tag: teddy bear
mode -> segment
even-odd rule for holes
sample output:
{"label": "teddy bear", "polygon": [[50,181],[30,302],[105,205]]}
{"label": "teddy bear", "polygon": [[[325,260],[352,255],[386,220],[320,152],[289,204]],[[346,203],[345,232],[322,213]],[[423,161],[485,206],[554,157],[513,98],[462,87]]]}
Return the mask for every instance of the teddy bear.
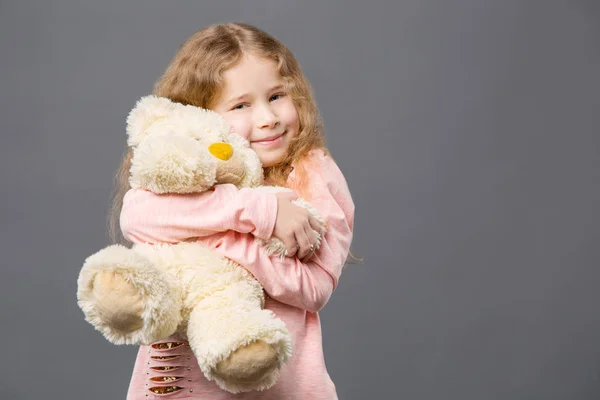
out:
{"label": "teddy bear", "polygon": [[[189,241],[173,244],[135,244],[130,248],[117,244],[106,247],[86,259],[78,277],[77,299],[86,319],[113,344],[150,344],[175,334],[187,339],[204,375],[224,390],[234,393],[268,389],[276,383],[280,370],[292,355],[292,341],[285,324],[270,311],[264,308],[265,294],[260,284],[247,270],[199,242]],[[174,102],[169,99],[151,95],[140,98],[127,117],[127,143],[133,152],[129,181],[132,188],[139,188],[156,193],[197,193],[209,190],[216,184],[233,184],[240,188],[254,188],[274,193],[289,189],[263,186],[263,169],[257,155],[250,147],[248,141],[233,132],[226,122],[215,112],[197,107]],[[266,241],[258,239],[269,255],[283,257],[287,254],[285,247],[279,239],[273,237]],[[293,202],[305,208],[325,226],[316,209],[302,198]],[[318,249],[324,230],[316,233]]]}

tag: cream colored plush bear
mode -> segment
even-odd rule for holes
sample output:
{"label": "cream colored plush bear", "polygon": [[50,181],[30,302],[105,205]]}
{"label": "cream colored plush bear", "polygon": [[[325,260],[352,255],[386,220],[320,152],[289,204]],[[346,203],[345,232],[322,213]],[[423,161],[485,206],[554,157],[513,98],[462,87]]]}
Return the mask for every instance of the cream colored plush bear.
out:
{"label": "cream colored plush bear", "polygon": [[[292,354],[291,338],[284,323],[269,310],[264,309],[264,294],[261,285],[241,266],[221,256],[200,243],[183,242],[176,244],[136,244],[130,249],[120,245],[112,245],[87,258],[78,278],[78,303],[88,321],[111,342],[117,344],[149,344],[176,334],[186,336],[207,379],[213,380],[223,389],[233,393],[266,389],[274,385],[281,369]],[[223,119],[214,112],[173,102],[165,98],[146,96],[138,102],[127,118],[128,145],[133,149],[130,183],[133,188],[140,188],[157,193],[195,193],[207,190],[216,184],[230,183],[240,187],[257,187],[263,184],[263,172],[259,159],[246,140],[232,132]],[[285,247],[279,239],[273,238],[263,244],[270,254],[285,255]],[[315,209],[299,198],[295,203],[305,207],[322,222]],[[281,191],[287,189],[261,186],[255,190]]]}

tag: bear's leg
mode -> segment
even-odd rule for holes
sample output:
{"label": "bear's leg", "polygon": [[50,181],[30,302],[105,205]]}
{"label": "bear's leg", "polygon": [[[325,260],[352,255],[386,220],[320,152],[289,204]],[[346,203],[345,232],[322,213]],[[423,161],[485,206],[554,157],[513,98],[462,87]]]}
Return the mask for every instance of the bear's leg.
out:
{"label": "bear's leg", "polygon": [[140,294],[134,286],[123,278],[120,273],[113,271],[101,271],[96,274],[92,284],[92,294],[96,301],[96,310],[100,318],[106,321],[115,331],[119,331],[126,334],[139,329],[143,326],[142,314],[143,310],[142,298]]}
{"label": "bear's leg", "polygon": [[280,370],[291,355],[291,338],[285,324],[269,310],[261,309],[264,300],[262,289],[255,280],[242,280],[203,299],[191,312],[188,328],[188,340],[207,379],[213,380],[223,389],[233,393],[267,389],[276,383]]}
{"label": "bear's leg", "polygon": [[115,344],[149,344],[172,335],[181,321],[181,297],[177,286],[171,283],[171,278],[167,271],[158,267],[145,257],[133,250],[120,245],[112,245],[87,258],[78,278],[78,304],[83,311],[86,319],[110,341]]}

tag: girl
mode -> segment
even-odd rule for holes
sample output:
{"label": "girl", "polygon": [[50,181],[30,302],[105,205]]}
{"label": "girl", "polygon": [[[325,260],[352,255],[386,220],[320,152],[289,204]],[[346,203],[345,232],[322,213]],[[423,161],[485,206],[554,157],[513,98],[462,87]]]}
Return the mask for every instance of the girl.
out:
{"label": "girl", "polygon": [[[285,322],[293,338],[293,357],[283,369],[276,386],[262,392],[251,392],[234,395],[224,391],[205,379],[184,340],[171,338],[152,345],[140,347],[128,393],[128,400],[168,398],[175,399],[241,399],[282,400],[337,399],[336,389],[325,368],[318,311],[326,304],[336,286],[349,252],[353,232],[354,206],[345,178],[325,148],[322,127],[309,85],[292,53],[279,40],[248,24],[230,23],[211,26],[197,32],[182,45],[160,80],[155,85],[154,94],[182,103],[215,110],[228,122],[235,132],[248,140],[264,165],[266,184],[285,186],[295,190],[294,194],[267,194],[248,189],[239,190],[233,185],[217,185],[214,191],[187,195],[156,195],[146,191],[129,189],[128,174],[131,155],[126,156],[122,164],[113,214],[113,228],[119,221],[124,238],[133,242],[178,242],[195,238],[248,269],[262,285],[267,295],[265,306]],[[320,248],[314,251],[316,222],[308,219],[307,211],[290,203],[298,194],[310,201],[327,221],[327,230]],[[254,237],[267,238],[272,235],[283,240],[288,250],[288,258],[268,257]]]}

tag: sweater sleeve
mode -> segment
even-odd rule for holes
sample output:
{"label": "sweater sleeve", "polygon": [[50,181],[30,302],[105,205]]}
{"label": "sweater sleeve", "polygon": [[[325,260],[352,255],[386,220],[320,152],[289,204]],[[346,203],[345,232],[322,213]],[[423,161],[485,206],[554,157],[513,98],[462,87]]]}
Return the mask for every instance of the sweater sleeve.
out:
{"label": "sweater sleeve", "polygon": [[[307,190],[310,195],[310,201],[324,218],[327,224],[327,230],[319,248],[308,262],[304,263],[296,257],[269,257],[263,247],[259,245],[253,236],[239,231],[230,232],[226,234],[207,236],[205,239],[216,251],[243,266],[259,281],[269,296],[277,301],[312,312],[317,312],[327,303],[337,284],[349,252],[353,234],[354,206],[345,178],[333,160],[320,150],[314,150],[303,166],[308,176]],[[193,206],[184,203],[194,203],[195,196],[186,195],[179,198],[177,205],[171,205],[161,196],[150,196],[144,213],[153,210],[141,220],[128,214],[138,214],[140,210],[127,211],[124,233],[126,238],[136,231],[136,237],[151,237],[156,241],[184,240],[205,233],[205,229],[194,223],[203,216],[195,215],[193,219],[188,215]],[[204,215],[207,210],[195,209],[198,214]]]}
{"label": "sweater sleeve", "polygon": [[131,242],[160,243],[176,243],[194,237],[200,237],[230,230],[242,233],[250,233],[257,237],[265,240],[271,237],[273,231],[277,213],[277,200],[274,194],[270,194],[250,189],[238,189],[232,184],[215,185],[214,190],[196,194],[157,194],[139,189],[131,189],[124,196],[120,217],[120,224],[124,237]]}
{"label": "sweater sleeve", "polygon": [[296,257],[286,257],[282,259],[275,256],[269,257],[261,246],[249,235],[236,234],[231,237],[219,237],[214,244],[217,251],[240,264],[250,271],[261,284],[270,297],[280,302],[313,312],[317,312],[325,306],[336,287],[349,252],[353,234],[354,205],[344,177],[331,158],[325,156],[321,153],[316,153],[308,160],[312,161],[304,167],[309,176],[308,189],[311,194],[310,201],[327,221],[327,230],[320,247],[309,261],[304,263]]}

